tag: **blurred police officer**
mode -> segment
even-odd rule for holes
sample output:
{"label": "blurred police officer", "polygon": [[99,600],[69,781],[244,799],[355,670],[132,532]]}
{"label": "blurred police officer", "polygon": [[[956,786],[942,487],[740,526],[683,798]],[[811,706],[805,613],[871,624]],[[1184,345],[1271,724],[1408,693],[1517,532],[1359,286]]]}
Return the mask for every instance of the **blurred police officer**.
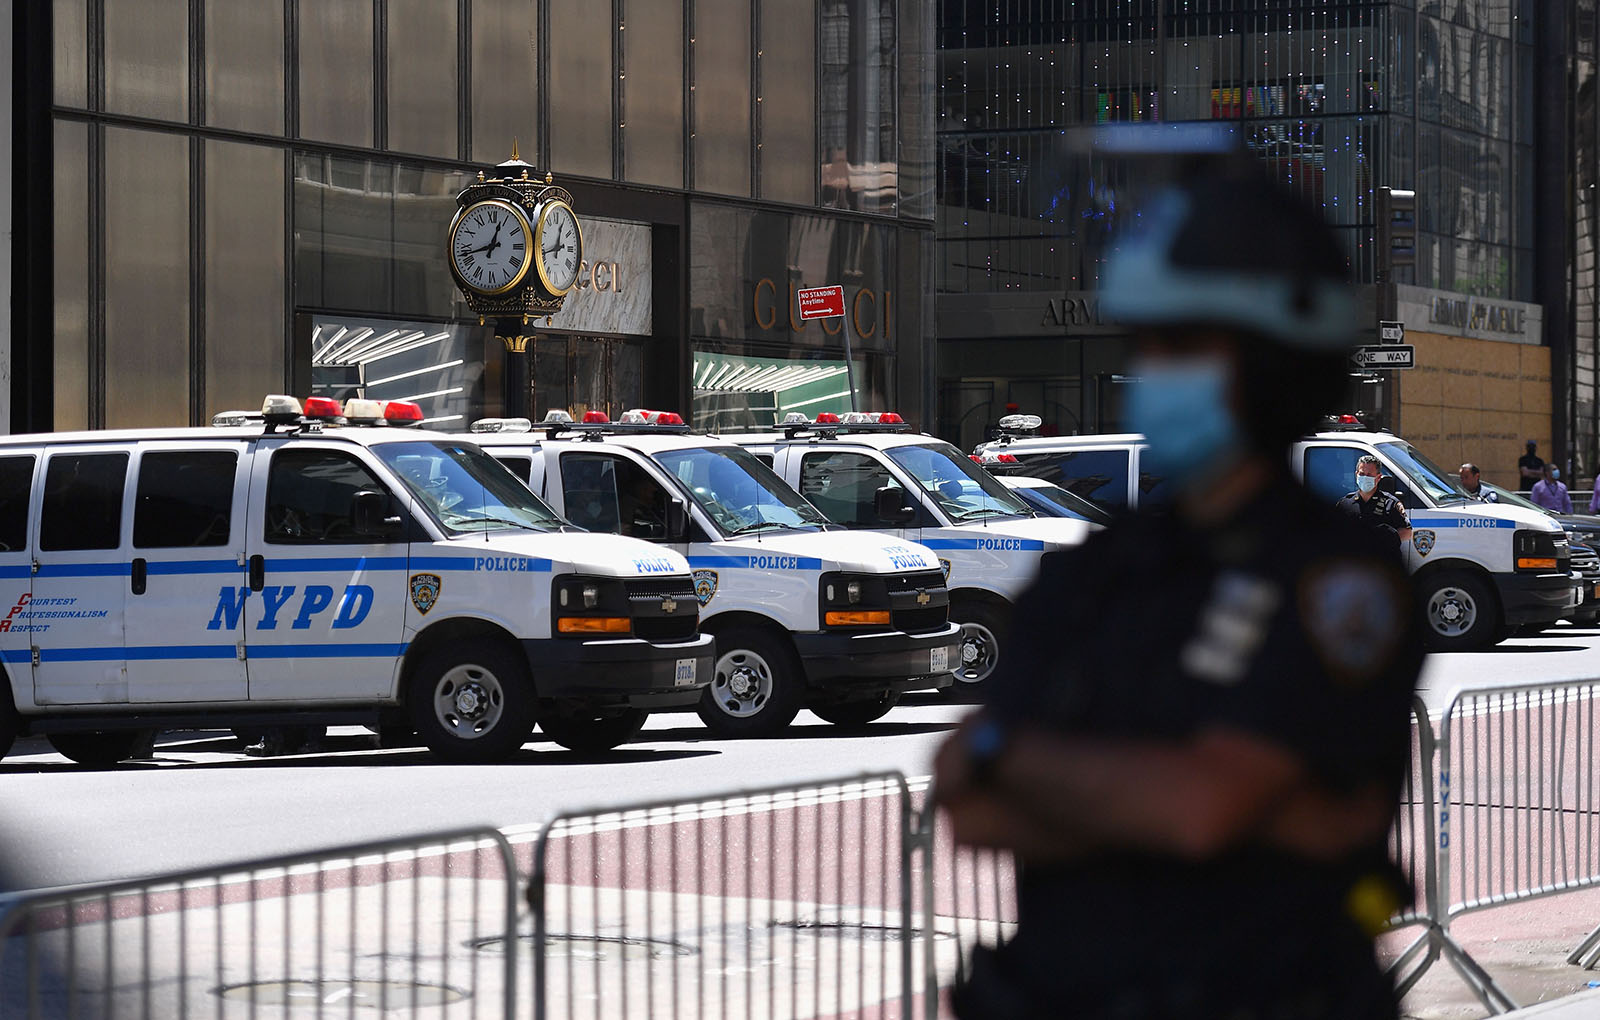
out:
{"label": "blurred police officer", "polygon": [[1408,894],[1385,854],[1385,838],[1409,755],[1409,700],[1422,657],[1411,588],[1399,560],[1297,484],[1287,468],[1287,447],[1339,401],[1355,324],[1343,253],[1315,213],[1253,173],[1233,168],[1209,171],[1144,208],[1145,234],[1124,242],[1107,269],[1101,304],[1108,317],[1138,330],[1128,415],[1177,489],[1171,515],[1125,516],[1075,550],[1049,558],[1015,610],[1015,642],[991,679],[986,704],[938,752],[935,789],[960,842],[1011,849],[1019,858],[1019,921],[1013,939],[997,951],[979,950],[955,1000],[962,1018],[1393,1018],[1393,988],[1374,961],[1371,935]]}
{"label": "blurred police officer", "polygon": [[1362,455],[1357,462],[1355,481],[1357,488],[1336,502],[1336,509],[1357,522],[1362,529],[1376,538],[1388,549],[1398,549],[1401,544],[1412,540],[1413,531],[1404,507],[1399,498],[1379,488],[1382,477],[1380,463],[1374,455]]}

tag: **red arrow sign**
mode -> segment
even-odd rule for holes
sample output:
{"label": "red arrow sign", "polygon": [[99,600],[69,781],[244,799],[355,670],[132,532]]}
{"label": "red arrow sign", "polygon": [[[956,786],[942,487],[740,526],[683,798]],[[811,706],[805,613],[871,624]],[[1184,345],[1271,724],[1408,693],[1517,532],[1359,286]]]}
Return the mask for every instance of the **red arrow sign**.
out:
{"label": "red arrow sign", "polygon": [[843,288],[839,285],[798,289],[797,295],[801,320],[806,320],[830,317],[841,317],[845,314]]}

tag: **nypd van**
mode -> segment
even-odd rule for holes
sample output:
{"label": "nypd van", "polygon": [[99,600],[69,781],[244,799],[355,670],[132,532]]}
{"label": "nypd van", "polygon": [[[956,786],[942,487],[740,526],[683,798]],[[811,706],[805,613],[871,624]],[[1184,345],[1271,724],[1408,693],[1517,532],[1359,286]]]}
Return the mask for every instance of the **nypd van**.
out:
{"label": "nypd van", "polygon": [[[1378,458],[1385,476],[1383,484],[1403,502],[1414,530],[1412,541],[1402,551],[1414,576],[1430,646],[1440,650],[1471,650],[1485,648],[1524,628],[1533,629],[1573,616],[1580,594],[1572,575],[1568,540],[1559,523],[1543,513],[1504,503],[1480,503],[1460,489],[1455,475],[1438,467],[1413,446],[1391,433],[1367,429],[1354,415],[1332,417],[1324,429],[1297,442],[1290,455],[1294,471],[1314,494],[1331,503],[1354,489],[1356,463],[1363,454]],[[1029,438],[1012,433],[979,448],[976,455],[1000,471],[1038,476],[1111,508],[1147,505],[1167,498],[1167,483],[1147,465],[1148,445],[1140,435],[1080,436]]]}
{"label": "nypd van", "polygon": [[630,411],[616,424],[594,410],[577,422],[558,410],[537,426],[524,419],[477,421],[474,438],[574,523],[594,531],[621,532],[684,553],[692,570],[703,628],[714,633],[718,649],[713,675],[697,710],[712,732],[735,736],[769,735],[787,726],[802,706],[840,726],[859,726],[888,713],[903,692],[949,686],[960,652],[959,629],[949,622],[947,588],[935,554],[910,540],[850,532],[835,525],[751,454],[726,440],[691,434],[676,413]]}
{"label": "nypd van", "polygon": [[1001,657],[1005,623],[1015,600],[1036,575],[1043,554],[1080,544],[1095,527],[1083,519],[1037,516],[1024,500],[947,442],[913,432],[897,413],[850,412],[842,416],[823,412],[813,421],[792,414],[776,433],[729,434],[724,437],[752,451],[836,523],[857,531],[875,531],[933,549],[950,588],[951,616],[961,627],[962,643],[955,690],[971,690],[991,676]]}
{"label": "nypd van", "polygon": [[713,645],[698,629],[693,583],[682,555],[647,543],[578,532],[470,441],[413,428],[422,418],[416,404],[270,398],[256,420],[227,426],[0,437],[0,660],[0,755],[20,732],[42,734],[67,758],[104,765],[132,756],[159,729],[347,723],[414,727],[435,756],[457,762],[504,760],[529,738],[536,723],[557,743],[586,752],[612,747],[634,734],[650,709],[693,703],[709,680]]}

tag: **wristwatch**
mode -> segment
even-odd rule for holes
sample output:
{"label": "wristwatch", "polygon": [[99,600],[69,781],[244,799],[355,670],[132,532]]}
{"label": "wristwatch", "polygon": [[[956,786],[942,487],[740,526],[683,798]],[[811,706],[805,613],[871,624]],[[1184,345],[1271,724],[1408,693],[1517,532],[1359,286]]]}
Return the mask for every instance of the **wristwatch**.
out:
{"label": "wristwatch", "polygon": [[977,723],[967,730],[965,738],[969,774],[974,785],[988,785],[993,781],[999,760],[1006,751],[1009,741],[1009,730],[1000,720],[985,714]]}

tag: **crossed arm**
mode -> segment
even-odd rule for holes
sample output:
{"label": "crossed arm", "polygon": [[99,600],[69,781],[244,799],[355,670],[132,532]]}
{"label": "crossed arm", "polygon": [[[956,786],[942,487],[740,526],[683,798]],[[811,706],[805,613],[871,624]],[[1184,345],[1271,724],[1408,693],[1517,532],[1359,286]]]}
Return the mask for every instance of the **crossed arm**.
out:
{"label": "crossed arm", "polygon": [[1067,860],[1098,849],[1127,848],[1202,860],[1240,842],[1261,842],[1313,859],[1332,859],[1383,834],[1389,825],[1389,804],[1380,783],[1345,795],[1319,790],[1290,751],[1242,731],[1218,728],[1205,731],[1184,744],[1055,736],[1029,728],[1014,733],[989,782],[979,786],[972,783],[963,733],[971,718],[939,750],[935,763],[935,794],[946,810],[958,842],[1010,849],[1033,863]]}

